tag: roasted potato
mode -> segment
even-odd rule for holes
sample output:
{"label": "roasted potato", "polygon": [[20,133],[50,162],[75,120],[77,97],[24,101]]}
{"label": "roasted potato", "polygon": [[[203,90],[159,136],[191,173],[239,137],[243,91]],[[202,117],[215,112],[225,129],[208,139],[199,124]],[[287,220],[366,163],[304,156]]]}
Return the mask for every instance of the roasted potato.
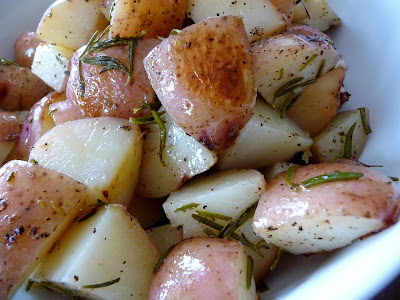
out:
{"label": "roasted potato", "polygon": [[14,47],[14,55],[16,63],[23,67],[30,68],[32,64],[35,53],[37,47],[42,41],[36,38],[36,34],[33,32],[22,32],[15,42]]}

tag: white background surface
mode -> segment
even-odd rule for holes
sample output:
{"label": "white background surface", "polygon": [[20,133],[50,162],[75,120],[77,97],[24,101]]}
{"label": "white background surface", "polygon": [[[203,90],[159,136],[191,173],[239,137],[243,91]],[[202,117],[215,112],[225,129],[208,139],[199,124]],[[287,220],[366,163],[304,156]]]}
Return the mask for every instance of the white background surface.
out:
{"label": "white background surface", "polygon": [[[352,95],[350,101],[344,105],[343,110],[359,107],[370,107],[372,132],[369,138],[366,149],[360,160],[367,164],[385,166],[379,169],[388,175],[400,177],[400,160],[398,156],[400,148],[400,77],[398,73],[400,65],[400,0],[330,0],[331,5],[342,19],[343,24],[329,33],[333,38],[336,46],[343,56],[348,66],[348,71],[346,75],[345,86]],[[271,290],[261,295],[263,299],[368,299],[382,288],[400,272],[400,223],[381,233],[330,254],[316,255],[310,257],[285,255],[276,269],[267,276],[266,281]],[[51,0],[0,0],[0,57],[12,59],[12,45],[18,34],[24,31],[34,31],[41,16]],[[55,295],[36,291],[28,294],[21,292],[14,298],[18,299],[55,299]]]}

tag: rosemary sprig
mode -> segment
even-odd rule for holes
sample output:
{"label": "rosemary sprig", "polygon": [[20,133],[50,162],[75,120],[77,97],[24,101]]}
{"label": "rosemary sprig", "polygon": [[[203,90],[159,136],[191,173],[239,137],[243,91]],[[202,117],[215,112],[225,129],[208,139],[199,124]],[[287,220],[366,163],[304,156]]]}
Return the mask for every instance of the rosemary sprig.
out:
{"label": "rosemary sprig", "polygon": [[303,71],[317,56],[318,58],[318,54],[313,54],[312,56],[308,58],[304,64],[302,66],[299,71]]}
{"label": "rosemary sprig", "polygon": [[249,290],[251,286],[253,273],[254,266],[254,262],[252,257],[248,255],[247,258],[246,276],[246,288]]}
{"label": "rosemary sprig", "polygon": [[279,262],[282,255],[285,251],[283,249],[279,248],[279,251],[278,249],[277,255],[273,263],[270,268],[270,271],[273,271],[275,269]]}
{"label": "rosemary sprig", "polygon": [[174,212],[184,211],[198,207],[201,204],[194,203],[190,203],[186,205],[185,205],[174,210]]}
{"label": "rosemary sprig", "polygon": [[290,107],[299,97],[301,95],[296,95],[293,91],[289,93],[284,102],[280,112],[280,117],[281,119],[285,117],[286,112]]}
{"label": "rosemary sprig", "polygon": [[114,284],[119,282],[120,280],[120,278],[116,278],[116,279],[101,283],[97,284],[90,285],[86,285],[82,286],[82,288],[87,289],[91,289],[107,287]]}
{"label": "rosemary sprig", "polygon": [[16,62],[9,60],[8,60],[4,58],[0,58],[0,65],[14,65],[19,66]]}
{"label": "rosemary sprig", "polygon": [[228,222],[232,220],[233,219],[229,216],[226,216],[221,214],[208,212],[206,211],[200,211],[196,210],[196,213],[201,216],[207,218],[209,218],[219,220],[228,221]]}
{"label": "rosemary sprig", "polygon": [[286,172],[285,177],[285,181],[288,186],[293,187],[292,180],[293,177],[296,169],[300,166],[296,165],[293,165],[291,166],[290,166],[288,170]]}
{"label": "rosemary sprig", "polygon": [[373,132],[372,131],[372,130],[369,123],[367,115],[366,110],[365,108],[359,108],[360,113],[362,122],[364,129],[364,130],[367,135]]}
{"label": "rosemary sprig", "polygon": [[242,225],[253,217],[258,203],[258,200],[244,210],[235,220],[229,221],[226,225],[220,232],[218,236],[221,238],[228,236],[229,236],[234,232]]}
{"label": "rosemary sprig", "polygon": [[391,176],[388,176],[392,181],[397,182],[399,181],[399,178]]}
{"label": "rosemary sprig", "polygon": [[350,159],[353,157],[352,152],[352,147],[353,133],[357,122],[355,122],[351,127],[348,132],[346,136],[346,138],[344,146],[343,157],[346,158]]}
{"label": "rosemary sprig", "polygon": [[99,74],[112,69],[118,70],[127,75],[130,76],[128,68],[119,60],[115,58],[107,56],[101,55],[97,57],[84,57],[80,60],[86,64],[103,66],[104,68],[100,70]]}
{"label": "rosemary sprig", "polygon": [[305,78],[303,77],[297,77],[295,78],[290,80],[281,86],[275,93],[273,98],[272,105],[274,105],[276,99],[281,96],[285,95],[286,90],[291,86],[303,80]]}
{"label": "rosemary sprig", "polygon": [[165,260],[165,259],[175,245],[171,245],[160,257],[157,261],[153,269],[153,273],[157,272],[161,267]]}
{"label": "rosemary sprig", "polygon": [[317,80],[320,76],[321,77],[322,74],[325,67],[326,61],[327,60],[323,59],[320,64],[319,68],[317,72],[316,78]]}
{"label": "rosemary sprig", "polygon": [[[160,145],[159,154],[160,160],[163,165],[163,166],[167,166],[164,160],[163,155],[166,143],[166,134],[167,136],[165,125],[164,126],[165,121],[162,117],[162,113],[158,113],[152,106],[152,105],[142,102],[142,106],[138,107],[139,108],[134,109],[134,113],[136,113],[141,110],[144,109],[149,109],[153,118],[153,120],[150,119],[145,121],[147,122],[142,124],[155,124],[158,126],[160,135]],[[140,122],[144,122],[140,120],[139,121],[139,123],[136,122],[137,118],[130,117],[129,121],[136,124],[141,124]]]}
{"label": "rosemary sprig", "polygon": [[307,188],[321,184],[336,181],[348,180],[357,179],[363,176],[363,173],[355,172],[331,172],[333,173],[328,173],[316,176],[301,182],[301,185],[305,188]]}

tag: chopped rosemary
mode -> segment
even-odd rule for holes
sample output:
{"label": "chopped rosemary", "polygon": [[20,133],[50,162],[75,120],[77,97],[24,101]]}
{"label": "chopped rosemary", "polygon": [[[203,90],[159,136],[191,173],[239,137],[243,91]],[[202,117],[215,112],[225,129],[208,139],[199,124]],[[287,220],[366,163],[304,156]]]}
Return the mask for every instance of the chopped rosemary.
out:
{"label": "chopped rosemary", "polygon": [[294,175],[295,171],[299,166],[297,165],[293,165],[291,166],[290,166],[288,170],[286,172],[285,177],[285,181],[287,185],[291,187],[293,186],[292,181],[292,179]]}
{"label": "chopped rosemary", "polygon": [[12,172],[11,171],[7,177],[6,181],[9,182],[14,178],[15,174],[13,171]]}
{"label": "chopped rosemary", "polygon": [[[153,118],[153,119],[146,120],[146,124],[155,124],[158,126],[160,135],[160,143],[159,156],[160,160],[164,167],[167,166],[164,160],[163,155],[166,143],[166,139],[167,135],[165,125],[164,126],[165,121],[162,117],[163,113],[162,112],[158,113],[151,105],[144,102],[142,102],[142,106],[138,107],[139,108],[134,109],[134,113],[136,113],[141,110],[144,109],[149,109]],[[135,122],[138,118],[130,117],[129,121],[136,124],[140,124],[141,121],[139,117],[139,123]]]}
{"label": "chopped rosemary", "polygon": [[321,77],[322,74],[325,67],[326,61],[327,60],[323,59],[320,64],[319,68],[317,72],[316,78],[317,80],[320,76]]}
{"label": "chopped rosemary", "polygon": [[59,64],[63,65],[64,64],[60,57],[58,56],[60,55],[55,55],[56,59],[57,60]]}
{"label": "chopped rosemary", "polygon": [[107,56],[101,55],[102,56],[94,57],[84,57],[80,60],[86,64],[103,66],[104,68],[100,70],[99,74],[112,69],[118,70],[125,74],[129,76],[129,71],[128,69],[122,62],[115,58]]}
{"label": "chopped rosemary", "polygon": [[174,210],[174,212],[184,211],[198,207],[201,204],[194,203],[190,203],[186,205],[185,205]]}
{"label": "chopped rosemary", "polygon": [[248,255],[247,258],[246,276],[246,288],[249,290],[251,286],[253,273],[254,266],[254,262],[252,257]]}
{"label": "chopped rosemary", "polygon": [[366,110],[365,108],[359,108],[362,122],[364,129],[364,130],[367,135],[373,132],[372,131],[372,130],[369,123],[367,115]]}
{"label": "chopped rosemary", "polygon": [[353,157],[352,152],[352,147],[353,133],[357,122],[355,122],[351,127],[348,132],[346,136],[346,140],[345,140],[343,157],[346,158],[350,159]]}
{"label": "chopped rosemary", "polygon": [[171,245],[160,257],[157,261],[154,268],[153,269],[153,273],[157,272],[161,267],[165,260],[165,259],[175,245]]}
{"label": "chopped rosemary", "polygon": [[52,115],[53,113],[57,111],[57,109],[53,109],[47,113],[49,114],[47,115]]}
{"label": "chopped rosemary", "polygon": [[299,71],[303,71],[317,56],[318,58],[318,54],[314,54],[306,60],[304,64],[303,62],[303,64]]}
{"label": "chopped rosemary", "polygon": [[290,107],[298,98],[301,95],[296,95],[293,91],[289,93],[284,102],[280,112],[280,117],[281,119],[285,117],[286,112]]}
{"label": "chopped rosemary", "polygon": [[296,5],[300,3],[302,0],[296,0]]}
{"label": "chopped rosemary", "polygon": [[397,182],[399,181],[399,178],[396,177],[388,176],[392,181]]}
{"label": "chopped rosemary", "polygon": [[88,213],[81,218],[77,221],[79,223],[84,221],[88,219],[94,215],[96,214],[97,210],[97,208],[92,209],[89,213]]}
{"label": "chopped rosemary", "polygon": [[278,249],[277,255],[273,263],[270,268],[270,271],[273,271],[275,269],[279,262],[282,255],[285,251],[283,249],[279,248],[279,251]]}
{"label": "chopped rosemary", "polygon": [[29,292],[29,291],[34,283],[35,283],[33,280],[29,279],[27,283],[25,291],[28,292]]}
{"label": "chopped rosemary", "polygon": [[107,287],[114,284],[119,282],[120,280],[120,278],[116,278],[116,279],[102,283],[97,284],[89,285],[82,286],[82,288],[87,289],[91,289]]}
{"label": "chopped rosemary", "polygon": [[217,238],[218,236],[219,235],[207,227],[205,228],[204,228],[203,232],[208,236],[210,237]]}
{"label": "chopped rosemary", "polygon": [[19,66],[16,62],[9,60],[8,60],[4,58],[0,58],[0,65],[14,65]]}
{"label": "chopped rosemary", "polygon": [[221,238],[228,236],[229,236],[234,232],[242,225],[253,217],[258,203],[258,200],[244,210],[235,220],[231,221],[229,221],[226,225],[220,232],[218,236]]}
{"label": "chopped rosemary", "polygon": [[357,179],[363,176],[363,173],[355,172],[341,172],[337,171],[339,172],[334,172],[320,175],[316,176],[301,182],[301,185],[305,188],[306,188],[330,182],[337,181],[356,179]]}
{"label": "chopped rosemary", "polygon": [[224,226],[206,218],[198,215],[196,214],[191,214],[192,218],[193,218],[199,222],[203,224],[219,231],[221,231],[224,227]]}
{"label": "chopped rosemary", "polygon": [[66,214],[64,210],[60,207],[53,201],[50,202],[52,203],[50,203],[53,208],[59,213],[63,216],[66,216]]}
{"label": "chopped rosemary", "polygon": [[207,218],[215,219],[217,220],[230,221],[233,219],[229,216],[228,216],[216,213],[213,213],[205,211],[200,211],[196,210],[196,213],[201,216]]}
{"label": "chopped rosemary", "polygon": [[285,95],[288,88],[297,83],[303,80],[305,78],[303,77],[297,77],[295,78],[290,80],[284,84],[275,92],[272,104],[274,104],[276,99],[281,96]]}
{"label": "chopped rosemary", "polygon": [[283,78],[284,74],[284,68],[281,68],[279,71],[279,76],[278,80],[281,80]]}
{"label": "chopped rosemary", "polygon": [[169,34],[169,36],[176,35],[174,34],[179,34],[182,30],[177,29],[173,29]]}
{"label": "chopped rosemary", "polygon": [[46,203],[43,201],[39,199],[38,201],[37,199],[37,203],[41,205],[42,207],[46,207]]}

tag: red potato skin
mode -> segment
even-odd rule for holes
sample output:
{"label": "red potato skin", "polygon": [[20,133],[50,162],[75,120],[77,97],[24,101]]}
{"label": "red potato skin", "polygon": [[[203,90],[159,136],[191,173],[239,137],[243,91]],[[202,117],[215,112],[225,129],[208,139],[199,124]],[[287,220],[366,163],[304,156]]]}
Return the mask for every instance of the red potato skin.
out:
{"label": "red potato skin", "polygon": [[[69,80],[67,86],[67,100],[70,104],[69,106],[75,106],[77,111],[77,115],[76,119],[83,118],[91,118],[104,116],[124,118],[141,116],[149,114],[148,110],[142,110],[135,114],[133,113],[133,109],[142,105],[141,102],[152,103],[156,101],[155,94],[151,86],[146,73],[143,67],[143,58],[161,41],[154,39],[149,39],[145,40],[139,40],[135,54],[133,75],[129,83],[126,85],[128,77],[119,70],[110,70],[99,74],[103,67],[82,63],[82,73],[85,83],[85,95],[82,97],[79,81],[78,58],[85,46],[79,49],[74,55],[71,61],[71,70]],[[129,66],[128,51],[128,46],[120,46],[118,47],[112,47],[98,53],[92,53],[87,57],[93,57],[101,55],[109,56],[120,60],[125,66]]]}
{"label": "red potato skin", "polygon": [[0,142],[3,141],[8,141],[17,139],[19,135],[20,127],[19,118],[17,113],[13,112],[0,112]]}
{"label": "red potato skin", "polygon": [[24,32],[16,39],[14,46],[14,55],[16,63],[23,67],[31,68],[35,53],[37,47],[42,41],[36,38],[36,32]]}
{"label": "red potato skin", "polygon": [[14,65],[0,65],[0,109],[8,111],[12,111],[29,110],[33,105],[35,103],[43,97],[51,90],[42,80],[32,73],[30,69]]}
{"label": "red potato skin", "polygon": [[36,165],[21,161],[12,161],[0,168],[0,234],[2,238],[0,242],[0,299],[7,299],[26,278],[41,258],[52,246],[45,242],[55,233],[56,228],[61,229],[59,225],[66,218],[51,205],[52,200],[67,214],[78,206],[85,192],[85,186],[62,174]]}
{"label": "red potato skin", "polygon": [[337,171],[346,172],[360,172],[365,175],[356,180],[338,181],[317,185],[304,190],[300,189],[296,192],[285,183],[285,171],[267,184],[267,189],[261,196],[254,218],[253,224],[261,224],[266,228],[270,227],[272,232],[275,226],[290,224],[306,219],[330,217],[347,215],[356,217],[373,218],[382,221],[387,227],[398,221],[400,212],[399,207],[400,201],[399,192],[392,180],[381,173],[364,166],[351,160],[342,159],[331,163],[309,165],[297,168],[291,183],[299,183],[307,179],[323,174]]}
{"label": "red potato skin", "polygon": [[154,275],[150,291],[149,300],[169,299],[238,299],[236,291],[237,289],[237,257],[239,252],[243,246],[240,242],[231,240],[211,238],[191,238],[183,241],[174,247],[167,256],[162,266]]}
{"label": "red potato skin", "polygon": [[250,67],[249,43],[241,19],[233,16],[226,16],[222,17],[210,18],[185,28],[180,33],[170,37],[154,48],[144,60],[144,64],[152,85],[159,99],[168,112],[177,123],[181,127],[190,135],[210,149],[218,152],[232,145],[238,134],[252,116],[256,95],[256,90]]}

